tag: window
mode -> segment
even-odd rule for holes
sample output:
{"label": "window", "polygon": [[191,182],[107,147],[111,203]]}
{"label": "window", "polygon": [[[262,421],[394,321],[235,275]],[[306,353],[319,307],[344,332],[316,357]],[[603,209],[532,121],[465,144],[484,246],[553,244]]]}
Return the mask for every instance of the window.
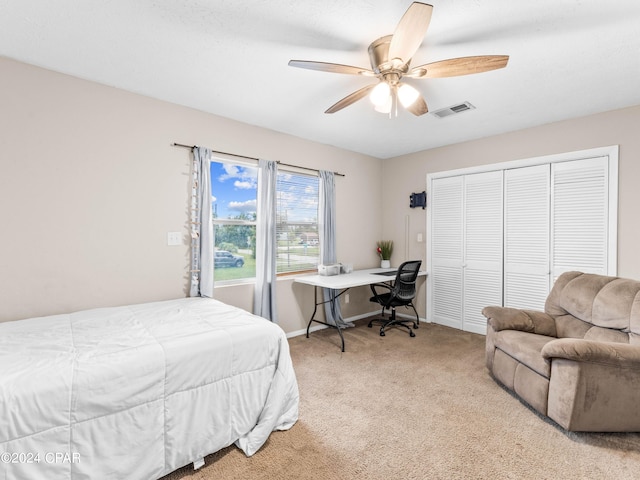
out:
{"label": "window", "polygon": [[215,255],[214,256],[214,273],[216,281],[239,280],[255,278],[256,207],[257,201],[257,168],[255,167],[212,161],[210,169],[211,173],[212,208],[213,214]]}
{"label": "window", "polygon": [[[257,167],[219,161],[211,161],[212,207],[213,214],[215,251],[214,264],[216,282],[249,280],[255,278],[256,266],[256,241]],[[316,269],[319,256],[319,243],[317,223],[318,209],[319,180],[317,176],[306,175],[279,170],[277,181],[277,273],[297,272]]]}
{"label": "window", "polygon": [[319,254],[319,243],[317,219],[318,211],[319,178],[315,176],[295,174],[288,172],[279,172],[277,180],[277,217],[276,215],[278,253],[276,263],[278,273],[296,272],[317,269]]}

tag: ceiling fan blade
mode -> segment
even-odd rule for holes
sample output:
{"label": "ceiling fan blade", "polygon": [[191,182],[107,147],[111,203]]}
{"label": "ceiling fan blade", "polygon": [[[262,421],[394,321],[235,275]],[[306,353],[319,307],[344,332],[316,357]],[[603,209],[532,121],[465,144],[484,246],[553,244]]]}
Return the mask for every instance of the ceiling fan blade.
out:
{"label": "ceiling fan blade", "polygon": [[405,108],[414,115],[419,116],[428,113],[428,108],[426,102],[421,94],[412,105]]}
{"label": "ceiling fan blade", "polygon": [[420,46],[428,29],[432,14],[433,6],[431,5],[418,2],[413,2],[409,7],[401,19],[393,35],[389,46],[388,59],[400,58],[404,64],[408,63]]}
{"label": "ceiling fan blade", "polygon": [[364,87],[356,91],[345,97],[333,105],[324,112],[328,114],[334,113],[346,107],[367,96],[368,93],[377,85],[373,84]]}
{"label": "ceiling fan blade", "polygon": [[298,60],[290,60],[288,65],[294,67],[320,71],[335,73],[349,74],[371,76],[375,76],[374,72],[369,69],[346,65],[322,62]]}
{"label": "ceiling fan blade", "polygon": [[405,76],[416,78],[440,78],[458,76],[480,73],[506,67],[510,56],[504,55],[491,55],[487,56],[477,56],[463,57],[444,60],[423,65],[414,68]]}

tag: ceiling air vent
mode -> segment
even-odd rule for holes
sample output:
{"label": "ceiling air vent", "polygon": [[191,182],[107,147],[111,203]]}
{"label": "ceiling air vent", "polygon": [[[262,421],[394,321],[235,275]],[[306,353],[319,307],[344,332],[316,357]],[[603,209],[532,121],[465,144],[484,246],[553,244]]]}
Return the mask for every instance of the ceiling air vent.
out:
{"label": "ceiling air vent", "polygon": [[435,116],[439,118],[443,118],[466,111],[476,108],[468,102],[464,102],[459,104],[454,105],[431,112]]}

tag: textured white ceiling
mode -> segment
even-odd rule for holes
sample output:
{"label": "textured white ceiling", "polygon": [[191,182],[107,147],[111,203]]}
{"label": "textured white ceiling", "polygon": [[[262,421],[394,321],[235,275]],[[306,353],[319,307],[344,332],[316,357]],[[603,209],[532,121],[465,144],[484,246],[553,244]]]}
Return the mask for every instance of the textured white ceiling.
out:
{"label": "textured white ceiling", "polygon": [[403,110],[395,120],[374,111],[367,98],[331,116],[323,113],[333,103],[373,80],[361,77],[298,69],[287,66],[289,59],[313,60],[370,67],[366,48],[375,38],[392,33],[411,1],[405,0],[38,0],[0,0],[0,55],[266,128],[377,157],[385,158],[570,118],[640,104],[640,2],[636,0],[537,0],[529,3],[510,0],[431,0],[434,16],[421,48],[413,58],[413,66],[459,56],[505,54],[511,57],[506,69],[461,77],[411,81],[422,92],[431,111],[467,100],[477,109],[443,119],[428,114],[418,118]]}

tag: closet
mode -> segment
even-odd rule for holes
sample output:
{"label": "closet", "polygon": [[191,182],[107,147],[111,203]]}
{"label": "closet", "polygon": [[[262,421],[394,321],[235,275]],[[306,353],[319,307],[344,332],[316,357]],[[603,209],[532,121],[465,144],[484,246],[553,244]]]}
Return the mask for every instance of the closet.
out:
{"label": "closet", "polygon": [[573,270],[610,275],[616,275],[617,207],[617,146],[433,174],[427,177],[428,198],[427,215],[428,240],[427,245],[427,320],[464,330],[485,334],[486,321],[480,312],[484,306],[494,305],[543,310],[545,300],[554,281],[564,271]]}

